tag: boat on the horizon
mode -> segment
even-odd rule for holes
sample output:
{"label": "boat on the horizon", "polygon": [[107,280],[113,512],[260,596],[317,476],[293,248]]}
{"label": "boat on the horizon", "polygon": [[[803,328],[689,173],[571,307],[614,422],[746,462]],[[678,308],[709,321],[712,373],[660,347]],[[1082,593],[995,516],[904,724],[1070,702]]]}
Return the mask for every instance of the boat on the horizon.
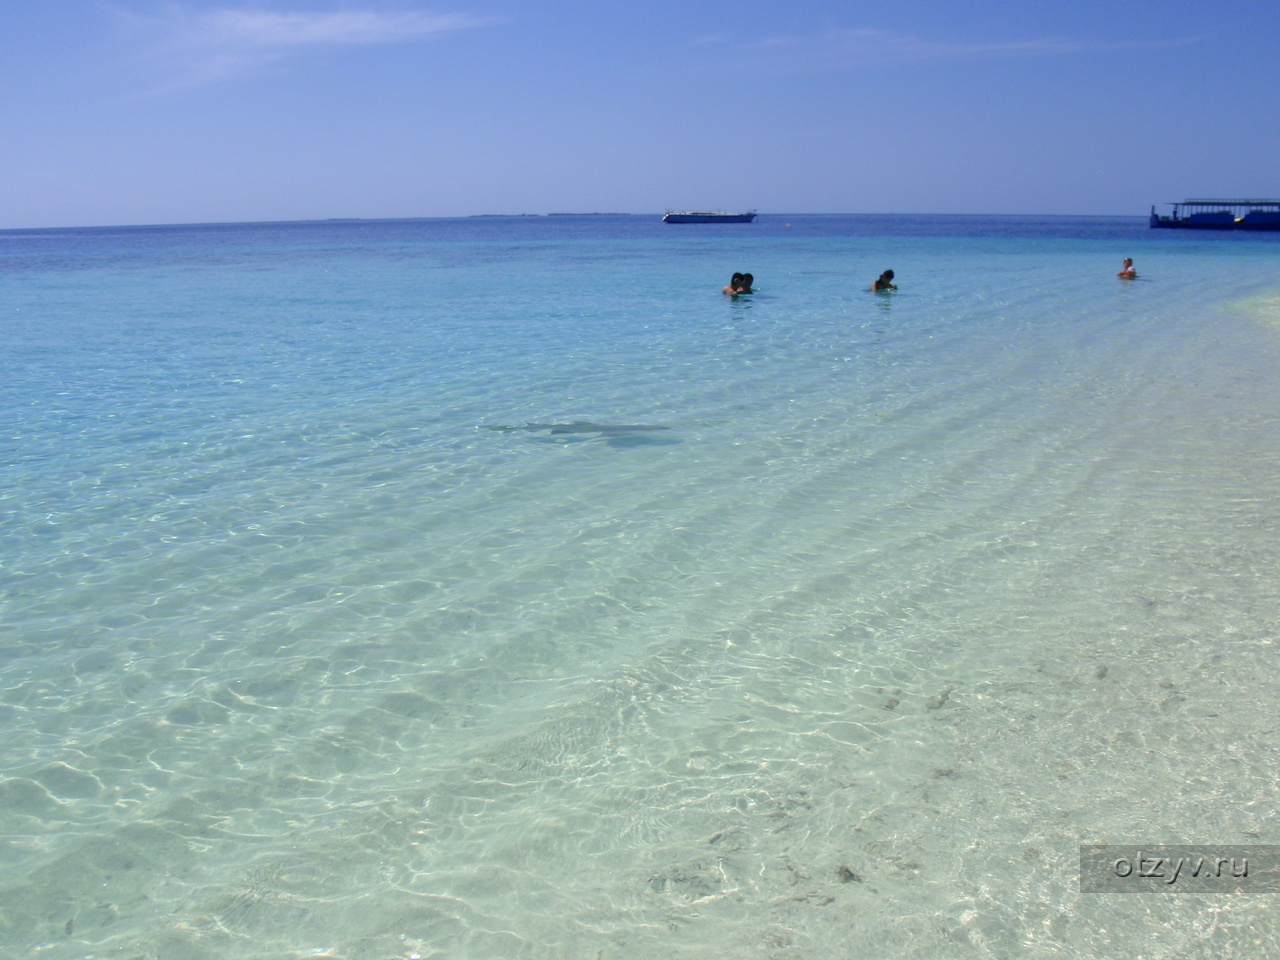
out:
{"label": "boat on the horizon", "polygon": [[672,211],[668,210],[662,219],[667,223],[750,223],[756,218],[756,212],[734,213],[703,211]]}
{"label": "boat on the horizon", "polygon": [[1253,230],[1280,231],[1280,200],[1188,200],[1173,204],[1172,216],[1159,216],[1152,205],[1149,223],[1151,228],[1177,228],[1211,230]]}

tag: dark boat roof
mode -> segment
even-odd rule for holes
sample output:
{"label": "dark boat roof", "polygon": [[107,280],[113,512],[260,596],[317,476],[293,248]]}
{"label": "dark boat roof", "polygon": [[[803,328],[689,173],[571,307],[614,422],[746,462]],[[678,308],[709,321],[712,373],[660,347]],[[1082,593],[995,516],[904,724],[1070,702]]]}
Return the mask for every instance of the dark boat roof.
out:
{"label": "dark boat roof", "polygon": [[1179,206],[1201,205],[1216,206],[1280,206],[1280,200],[1220,199],[1192,199],[1179,202]]}

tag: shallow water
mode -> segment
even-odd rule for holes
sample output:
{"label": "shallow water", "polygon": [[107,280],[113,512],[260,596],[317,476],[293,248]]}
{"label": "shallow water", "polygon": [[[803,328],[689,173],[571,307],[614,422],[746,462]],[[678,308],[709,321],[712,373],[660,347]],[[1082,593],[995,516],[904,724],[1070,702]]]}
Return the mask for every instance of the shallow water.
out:
{"label": "shallow water", "polygon": [[[1277,843],[1273,727],[1278,613],[1280,237],[1187,236],[1124,219],[763,217],[750,227],[662,225],[653,217],[562,217],[0,232],[0,310],[5,315],[0,543],[0,942],[16,957],[847,957],[1263,955],[1280,952],[1280,933],[1264,898],[1080,894],[1077,846],[1091,842]],[[758,293],[732,301],[717,292],[734,269],[754,272]],[[872,296],[865,287],[891,265],[900,291]],[[1122,256],[1135,257],[1141,281],[1114,280]]]}

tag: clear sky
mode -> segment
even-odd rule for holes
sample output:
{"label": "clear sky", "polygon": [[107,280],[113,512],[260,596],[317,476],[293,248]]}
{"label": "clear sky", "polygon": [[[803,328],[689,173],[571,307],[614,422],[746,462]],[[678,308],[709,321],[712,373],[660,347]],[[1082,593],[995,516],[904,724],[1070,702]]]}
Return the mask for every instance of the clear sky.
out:
{"label": "clear sky", "polygon": [[564,212],[660,212],[668,208],[819,212],[1146,214],[1151,204],[1199,196],[1280,197],[1280,9],[1274,0],[1133,2],[1006,2],[806,0],[558,0],[0,0],[0,228],[87,225]]}

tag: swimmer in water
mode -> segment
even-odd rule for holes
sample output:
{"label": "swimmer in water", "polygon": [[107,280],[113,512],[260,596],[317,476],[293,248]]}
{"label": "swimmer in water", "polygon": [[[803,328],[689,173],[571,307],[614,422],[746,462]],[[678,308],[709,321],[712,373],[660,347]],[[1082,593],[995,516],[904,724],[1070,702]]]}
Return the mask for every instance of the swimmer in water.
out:
{"label": "swimmer in water", "polygon": [[894,271],[890,269],[883,272],[881,276],[871,285],[872,292],[880,292],[890,290],[897,290],[896,285],[892,282],[894,279]]}
{"label": "swimmer in water", "polygon": [[1116,276],[1123,279],[1136,279],[1138,275],[1134,266],[1132,258],[1124,258],[1122,269]]}

